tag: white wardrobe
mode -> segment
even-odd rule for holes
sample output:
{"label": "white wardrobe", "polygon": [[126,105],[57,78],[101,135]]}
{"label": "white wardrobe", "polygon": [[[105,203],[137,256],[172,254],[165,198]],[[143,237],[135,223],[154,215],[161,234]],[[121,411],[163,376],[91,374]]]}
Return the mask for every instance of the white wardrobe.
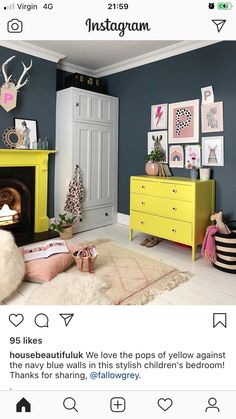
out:
{"label": "white wardrobe", "polygon": [[116,221],[117,212],[118,150],[118,98],[72,87],[57,92],[56,125],[56,142],[55,175],[55,216],[64,212],[64,205],[69,183],[73,176],[75,166],[78,165],[82,171],[83,184],[85,188],[85,196],[82,214],[79,221],[75,226],[74,231],[77,232],[111,224]]}

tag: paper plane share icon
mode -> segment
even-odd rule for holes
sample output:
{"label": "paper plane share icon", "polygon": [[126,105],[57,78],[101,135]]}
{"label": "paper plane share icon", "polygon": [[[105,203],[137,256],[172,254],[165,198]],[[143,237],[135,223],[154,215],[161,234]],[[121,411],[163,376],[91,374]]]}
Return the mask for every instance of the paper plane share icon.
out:
{"label": "paper plane share icon", "polygon": [[72,319],[74,315],[75,314],[71,314],[65,313],[67,314],[60,314],[60,315],[63,319],[65,323],[66,328],[67,327]]}
{"label": "paper plane share icon", "polygon": [[216,25],[218,33],[222,30],[223,27],[226,22],[226,20],[212,20],[212,22]]}

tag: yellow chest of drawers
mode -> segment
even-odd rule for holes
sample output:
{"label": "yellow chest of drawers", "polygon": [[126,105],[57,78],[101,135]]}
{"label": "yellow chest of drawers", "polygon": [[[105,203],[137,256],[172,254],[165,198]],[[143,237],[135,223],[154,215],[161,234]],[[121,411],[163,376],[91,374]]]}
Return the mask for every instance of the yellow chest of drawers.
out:
{"label": "yellow chest of drawers", "polygon": [[130,186],[130,240],[132,240],[134,230],[140,231],[148,234],[192,246],[192,259],[196,260],[196,247],[202,243],[206,229],[210,221],[210,215],[214,213],[215,207],[215,184],[214,180],[204,181],[178,177],[170,177],[166,178],[145,176],[132,176]]}

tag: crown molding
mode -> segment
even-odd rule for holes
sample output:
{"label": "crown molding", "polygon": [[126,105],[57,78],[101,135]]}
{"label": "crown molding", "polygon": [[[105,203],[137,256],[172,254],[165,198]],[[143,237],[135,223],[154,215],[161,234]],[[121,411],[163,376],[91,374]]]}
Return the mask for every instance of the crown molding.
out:
{"label": "crown molding", "polygon": [[65,58],[65,55],[60,54],[58,53],[38,46],[24,41],[0,41],[0,46],[14,50],[34,56],[43,59],[57,63],[58,63],[58,61]]}
{"label": "crown molding", "polygon": [[165,59],[211,45],[222,41],[181,41],[176,44],[129,59],[95,70],[69,63],[63,60],[66,56],[29,43],[24,41],[0,41],[1,46],[32,55],[40,58],[58,63],[56,68],[72,73],[77,72],[85,74],[89,76],[98,77],[102,77],[127,70],[147,64]]}
{"label": "crown molding", "polygon": [[81,66],[78,66],[74,64],[69,63],[63,60],[63,61],[58,63],[57,68],[61,70],[73,73],[76,72],[84,74],[90,76],[95,76],[96,71],[91,69],[86,68]]}
{"label": "crown molding", "polygon": [[165,59],[201,48],[212,45],[222,41],[181,41],[176,44],[145,54],[129,59],[95,70],[90,69],[74,65],[63,61],[58,64],[58,68],[70,72],[80,72],[87,75],[95,77],[102,77],[124,71],[147,64]]}
{"label": "crown molding", "polygon": [[99,69],[95,71],[95,77],[102,77],[134,68],[147,64],[158,61],[178,55],[211,45],[222,41],[182,41],[178,43],[140,56],[139,56],[108,66]]}

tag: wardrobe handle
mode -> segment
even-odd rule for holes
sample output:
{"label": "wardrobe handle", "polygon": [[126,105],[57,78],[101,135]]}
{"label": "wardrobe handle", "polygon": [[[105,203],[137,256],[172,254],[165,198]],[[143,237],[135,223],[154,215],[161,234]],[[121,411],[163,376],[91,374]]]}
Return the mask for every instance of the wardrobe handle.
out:
{"label": "wardrobe handle", "polygon": [[106,212],[105,215],[106,216],[110,215]]}
{"label": "wardrobe handle", "polygon": [[143,189],[145,189],[145,186],[143,185],[140,187]]}
{"label": "wardrobe handle", "polygon": [[172,211],[177,211],[177,208],[175,207],[171,208],[174,210]]}
{"label": "wardrobe handle", "polygon": [[177,189],[173,189],[173,191],[172,189],[173,193],[177,193]]}
{"label": "wardrobe handle", "polygon": [[143,205],[145,205],[145,202],[143,201],[140,203]]}
{"label": "wardrobe handle", "polygon": [[80,222],[84,221],[82,220],[84,219],[80,218]]}
{"label": "wardrobe handle", "polygon": [[79,102],[76,102],[76,107],[79,107],[80,106]]}
{"label": "wardrobe handle", "polygon": [[144,225],[144,221],[139,222],[143,225]]}
{"label": "wardrobe handle", "polygon": [[172,233],[173,231],[175,234],[176,230],[177,229],[172,229]]}

